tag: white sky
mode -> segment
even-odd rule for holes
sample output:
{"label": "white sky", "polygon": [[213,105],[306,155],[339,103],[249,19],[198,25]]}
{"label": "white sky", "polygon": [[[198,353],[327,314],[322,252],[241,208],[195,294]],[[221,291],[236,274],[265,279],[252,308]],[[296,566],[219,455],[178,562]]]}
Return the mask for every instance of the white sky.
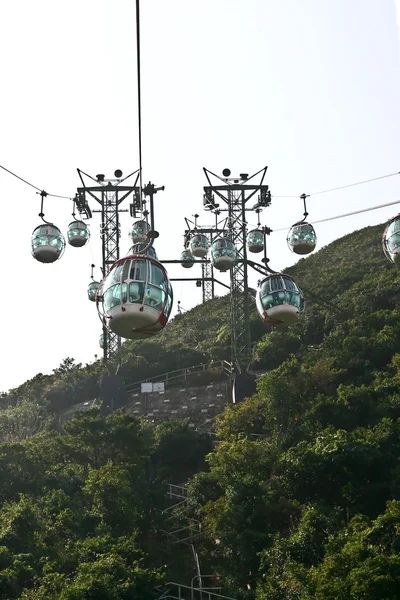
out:
{"label": "white sky", "polygon": [[[160,259],[179,258],[185,219],[202,209],[203,165],[218,174],[228,166],[234,175],[242,172],[253,173],[268,164],[267,182],[275,195],[308,193],[400,170],[400,49],[394,0],[141,0],[143,139],[143,177],[167,188],[156,196],[156,227],[161,234],[156,246]],[[0,164],[49,192],[73,196],[80,183],[75,168],[111,177],[117,167],[127,174],[138,167],[135,31],[135,0],[73,0],[58,2],[49,0],[16,0],[0,3],[0,43],[2,87],[0,121]],[[30,235],[39,222],[40,199],[32,189],[1,170],[3,285],[0,296],[3,341],[0,375],[0,391],[16,386],[40,372],[49,373],[68,355],[85,364],[101,353],[97,342],[102,329],[94,305],[85,298],[90,277],[90,263],[101,264],[98,215],[91,221],[92,239],[90,248],[68,248],[60,261],[50,265],[39,264],[30,255]],[[308,200],[309,221],[400,199],[400,176]],[[320,246],[364,226],[383,222],[398,211],[393,207],[316,226]],[[263,214],[261,222],[277,230],[303,217],[301,200],[277,199]],[[286,232],[271,234],[268,251],[273,269],[283,268],[296,261],[286,246]],[[69,201],[48,198],[44,214],[64,231],[72,219]],[[175,301],[188,309],[201,301],[201,291],[192,283],[174,283]],[[200,268],[167,267],[171,277],[200,275]],[[131,219],[124,217],[122,248],[129,247],[127,235]],[[199,224],[210,223],[204,212]],[[217,275],[227,283],[228,274]]]}

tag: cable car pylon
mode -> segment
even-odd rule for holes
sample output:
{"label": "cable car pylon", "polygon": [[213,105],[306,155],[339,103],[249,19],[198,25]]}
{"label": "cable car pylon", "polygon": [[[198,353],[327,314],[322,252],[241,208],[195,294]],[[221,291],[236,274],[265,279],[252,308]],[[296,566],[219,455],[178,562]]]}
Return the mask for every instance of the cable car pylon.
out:
{"label": "cable car pylon", "polygon": [[[136,338],[127,331],[126,322],[134,311],[130,305],[138,300],[133,292],[136,284],[138,292],[142,283],[143,290],[138,308],[138,316],[145,316],[149,310],[150,295],[156,312],[158,306],[153,297],[158,293],[154,281],[159,264],[152,246],[153,240],[159,235],[154,229],[154,194],[163,189],[155,187],[151,182],[141,190],[139,184],[139,169],[125,177],[119,168],[114,173],[114,178],[107,179],[102,173],[93,177],[78,169],[78,173],[83,186],[77,189],[75,200],[76,210],[86,218],[91,218],[95,212],[101,216],[100,233],[102,248],[102,265],[101,269],[103,277],[101,283],[93,281],[93,269],[88,291],[89,299],[95,301],[100,310],[103,329],[102,338],[103,360],[108,369],[118,372],[120,361],[121,337]],[[120,222],[121,213],[129,213],[132,218],[138,219],[132,226],[130,237],[133,245],[125,259],[120,257],[120,239],[121,235]],[[128,264],[123,272],[123,265],[127,262],[133,268],[135,263],[140,263],[145,273],[142,279],[140,274],[131,272],[123,279],[128,268]],[[163,304],[167,304],[168,296],[172,302],[173,296],[160,288],[159,294]],[[95,200],[99,207],[91,210],[89,200]],[[122,204],[128,198],[132,200],[128,208],[122,208]],[[136,175],[133,185],[127,185],[126,180]],[[168,280],[161,264],[159,269],[164,275],[163,281]],[[134,318],[130,330],[134,329],[138,319]],[[151,269],[150,262],[154,263],[154,270]],[[121,314],[116,315],[118,305]],[[146,209],[149,198],[150,210]],[[119,279],[113,281],[118,273]],[[155,332],[153,327],[149,335]]]}

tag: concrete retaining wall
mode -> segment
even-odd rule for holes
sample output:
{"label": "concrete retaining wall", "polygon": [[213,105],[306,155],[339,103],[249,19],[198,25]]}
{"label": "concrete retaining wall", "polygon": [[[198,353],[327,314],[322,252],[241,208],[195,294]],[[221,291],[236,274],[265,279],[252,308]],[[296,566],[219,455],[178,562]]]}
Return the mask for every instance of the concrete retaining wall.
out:
{"label": "concrete retaining wall", "polygon": [[229,381],[220,381],[201,386],[185,387],[167,387],[164,392],[140,393],[135,393],[131,395],[128,403],[125,408],[125,412],[146,418],[156,423],[167,419],[180,418],[189,418],[189,422],[194,426],[207,420],[222,412],[231,400],[231,385]]}
{"label": "concrete retaining wall", "polygon": [[[188,418],[193,427],[203,423],[224,411],[225,407],[232,402],[231,384],[229,380],[218,380],[207,384],[199,385],[166,387],[165,391],[148,393],[128,393],[129,400],[123,410],[127,413],[137,415],[156,423],[167,419],[182,418]],[[76,412],[88,410],[98,404],[98,400],[92,400],[74,405],[59,413],[59,424],[62,425],[71,420]]]}

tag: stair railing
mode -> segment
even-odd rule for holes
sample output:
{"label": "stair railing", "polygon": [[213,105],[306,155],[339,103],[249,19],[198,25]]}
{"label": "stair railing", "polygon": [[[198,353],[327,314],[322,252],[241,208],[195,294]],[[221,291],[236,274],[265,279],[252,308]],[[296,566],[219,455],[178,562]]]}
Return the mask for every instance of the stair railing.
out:
{"label": "stair railing", "polygon": [[192,375],[208,372],[218,369],[223,373],[231,377],[233,372],[233,368],[232,364],[224,360],[219,361],[211,361],[210,363],[197,365],[163,373],[149,378],[138,381],[126,386],[126,392],[131,393],[141,391],[141,383],[159,382],[167,385],[172,382],[177,381],[181,379],[185,380]]}
{"label": "stair railing", "polygon": [[224,600],[237,600],[234,598],[225,596],[203,588],[195,588],[174,582],[168,582],[166,585],[167,589],[159,598],[158,600]]}

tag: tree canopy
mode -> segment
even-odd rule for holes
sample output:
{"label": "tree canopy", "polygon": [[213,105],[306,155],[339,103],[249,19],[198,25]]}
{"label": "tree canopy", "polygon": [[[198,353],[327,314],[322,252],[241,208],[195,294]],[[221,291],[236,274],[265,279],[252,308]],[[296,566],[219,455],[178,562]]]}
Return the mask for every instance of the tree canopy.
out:
{"label": "tree canopy", "polygon": [[[217,422],[213,438],[189,428],[187,421],[168,421],[156,427],[119,411],[103,420],[95,409],[79,414],[61,430],[56,430],[53,416],[60,407],[94,397],[102,371],[100,363],[82,366],[67,358],[51,376],[40,376],[1,396],[0,444],[0,599],[119,599],[156,597],[155,588],[166,578],[189,584],[195,573],[188,546],[170,538],[168,531],[185,529],[181,522],[201,523],[195,543],[203,573],[213,574],[229,595],[246,600],[393,600],[400,597],[400,272],[383,258],[380,243],[382,226],[363,229],[334,242],[287,270],[304,291],[308,303],[302,320],[288,330],[267,330],[252,314],[253,368],[258,374],[256,395],[228,408]],[[128,381],[218,358],[229,357],[228,300],[224,297],[200,306],[174,320],[157,339],[125,343],[122,370]],[[172,511],[166,499],[167,483],[187,485],[188,499]]]}

